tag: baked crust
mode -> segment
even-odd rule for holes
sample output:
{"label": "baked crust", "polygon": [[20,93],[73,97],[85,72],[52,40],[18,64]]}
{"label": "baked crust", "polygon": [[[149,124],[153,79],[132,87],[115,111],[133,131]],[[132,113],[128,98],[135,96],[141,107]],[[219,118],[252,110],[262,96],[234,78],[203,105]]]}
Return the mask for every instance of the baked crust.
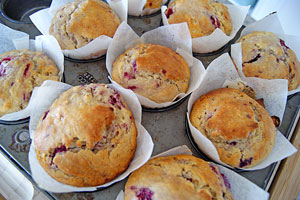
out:
{"label": "baked crust", "polygon": [[19,111],[26,108],[30,99],[33,88],[39,86],[46,80],[59,81],[58,70],[56,64],[42,52],[26,50],[23,50],[16,50],[7,52],[0,55],[0,117],[7,114]]}
{"label": "baked crust", "polygon": [[276,134],[275,127],[269,114],[261,105],[244,93],[232,88],[220,88],[201,96],[194,104],[190,115],[191,123],[212,142],[217,149],[221,161],[233,167],[248,168],[255,166],[264,160],[271,152],[275,143]]}
{"label": "baked crust", "polygon": [[161,0],[147,0],[145,5],[144,8],[144,9],[147,8],[151,9],[160,8],[162,5],[163,1]]}
{"label": "baked crust", "polygon": [[168,8],[165,12],[168,19],[169,24],[180,23],[187,22],[192,38],[202,37],[203,36],[210,35],[216,28],[220,28],[226,35],[230,35],[232,28],[232,24],[231,17],[226,6],[221,3],[217,2],[213,0],[175,0],[169,4]]}
{"label": "baked crust", "polygon": [[66,184],[80,187],[95,186],[103,184],[112,180],[118,175],[126,170],[135,153],[137,132],[132,113],[128,108],[125,102],[118,92],[104,84],[91,84],[84,86],[77,86],[70,89],[60,95],[40,119],[34,138],[35,144],[35,149],[38,161],[48,174],[58,181]]}
{"label": "baked crust", "polygon": [[97,37],[101,35],[105,35],[113,38],[115,32],[120,24],[120,19],[111,8],[108,4],[100,0],[78,0],[66,4],[61,8],[57,12],[53,18],[49,31],[50,35],[53,35],[57,40],[62,50],[69,49],[76,49],[81,47],[87,44]]}
{"label": "baked crust", "polygon": [[183,199],[188,199],[192,200],[194,199],[209,200],[213,199],[220,200],[225,200],[233,199],[229,189],[230,185],[226,178],[223,179],[221,174],[216,166],[208,163],[203,160],[190,155],[178,155],[174,156],[158,157],[150,160],[143,166],[131,174],[125,186],[125,200],[142,199],[162,199],[166,200]]}
{"label": "baked crust", "polygon": [[112,68],[112,79],[124,87],[132,90],[136,93],[158,103],[172,101],[178,93],[186,93],[189,85],[190,75],[190,70],[188,65],[182,57],[169,48],[164,46],[149,44],[139,44],[134,47],[128,49],[114,61]]}
{"label": "baked crust", "polygon": [[257,77],[267,79],[287,79],[289,82],[289,90],[296,89],[300,84],[300,64],[294,52],[290,48],[285,45],[284,41],[278,38],[274,33],[268,32],[259,31],[255,31],[242,37],[238,42],[242,42],[242,70],[246,77]]}

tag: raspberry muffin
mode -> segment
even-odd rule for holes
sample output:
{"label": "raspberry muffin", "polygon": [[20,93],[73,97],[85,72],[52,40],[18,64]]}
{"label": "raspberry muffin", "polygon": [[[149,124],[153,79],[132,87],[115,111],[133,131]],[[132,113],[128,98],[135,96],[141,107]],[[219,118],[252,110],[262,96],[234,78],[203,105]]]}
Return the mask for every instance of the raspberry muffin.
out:
{"label": "raspberry muffin", "polygon": [[220,200],[232,200],[233,198],[230,191],[230,184],[225,176],[220,173],[219,169],[215,166],[206,162],[203,160],[190,155],[178,155],[174,156],[158,157],[150,160],[143,166],[131,174],[125,186],[125,200],[156,200],[160,199],[169,200],[177,199],[204,200],[209,200],[213,199]]}
{"label": "raspberry muffin", "polygon": [[226,35],[230,35],[232,28],[232,22],[230,14],[227,7],[221,3],[217,2],[213,0],[174,0],[169,4],[168,8],[165,12],[169,24],[180,23],[187,22],[192,38],[195,38],[209,35],[217,28],[221,29]]}
{"label": "raspberry muffin", "polygon": [[105,35],[111,37],[113,37],[116,30],[120,23],[120,19],[108,4],[100,0],[78,0],[66,4],[61,8],[57,12],[52,21],[49,31],[50,35],[53,35],[57,40],[63,50],[67,49],[70,50],[79,48],[87,44],[97,37],[101,35]]}
{"label": "raspberry muffin", "polygon": [[189,85],[190,75],[189,66],[182,57],[168,47],[151,44],[139,44],[134,47],[128,49],[113,62],[112,69],[112,79],[124,87],[132,90],[136,93],[158,103],[168,102],[173,100],[175,96],[181,93],[186,93]]}
{"label": "raspberry muffin", "polygon": [[58,81],[59,79],[57,65],[42,52],[33,51],[27,50],[13,50],[0,55],[0,117],[7,114],[19,111],[26,108],[28,104],[32,92],[35,87],[39,86],[46,80],[51,80]]}
{"label": "raspberry muffin", "polygon": [[275,143],[276,134],[275,127],[271,118],[266,110],[256,101],[244,93],[236,89],[228,88],[220,88],[212,91],[200,97],[194,104],[190,115],[191,123],[195,127],[213,143],[217,150],[220,157],[221,161],[233,167],[248,168],[255,166],[264,160],[271,152]]}
{"label": "raspberry muffin", "polygon": [[241,42],[242,48],[242,70],[246,77],[257,77],[267,79],[287,79],[289,83],[288,88],[290,90],[296,89],[300,84],[300,64],[294,52],[286,45],[284,41],[280,39],[273,33],[269,32],[256,31],[242,37],[238,42]]}
{"label": "raspberry muffin", "polygon": [[127,169],[135,153],[137,132],[134,119],[132,114],[125,102],[118,92],[104,84],[89,84],[91,85],[77,86],[72,88],[61,94],[44,114],[39,121],[34,138],[36,155],[39,162],[46,172],[54,179],[65,184],[82,187],[101,185],[112,180],[121,173]]}

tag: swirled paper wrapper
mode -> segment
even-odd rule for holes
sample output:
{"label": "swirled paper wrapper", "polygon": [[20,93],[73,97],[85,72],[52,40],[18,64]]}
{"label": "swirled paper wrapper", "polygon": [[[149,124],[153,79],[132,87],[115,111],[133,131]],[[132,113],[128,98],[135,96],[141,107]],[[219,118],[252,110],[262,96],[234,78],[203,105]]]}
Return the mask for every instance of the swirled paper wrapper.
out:
{"label": "swirled paper wrapper", "polygon": [[[138,44],[144,43],[157,44],[168,47],[175,51],[183,57],[188,64],[190,68],[191,75],[190,79],[189,86],[187,93],[183,93],[179,94],[174,98],[172,102],[158,103],[154,102],[147,98],[137,94],[138,98],[142,105],[151,108],[161,108],[166,107],[172,105],[176,103],[185,97],[198,88],[205,73],[205,69],[201,61],[197,59],[192,56],[191,42],[191,38],[186,24],[185,23],[166,26],[161,27],[147,32],[140,37],[132,30],[130,26],[125,23],[122,23],[117,30],[112,42],[108,49],[106,60],[106,67],[110,76],[111,76],[112,66],[114,61],[129,48],[134,46]],[[112,81],[114,84],[118,84],[116,82]]]}
{"label": "swirled paper wrapper", "polygon": [[[57,42],[54,37],[50,36],[37,36],[34,40],[30,40],[28,34],[26,33],[14,30],[0,23],[0,45],[1,43],[0,50],[0,54],[4,53],[8,51],[16,50],[27,49],[34,51],[40,51],[44,52],[47,56],[53,60],[58,68],[60,80],[61,80],[63,75],[64,69],[64,58],[58,43]],[[29,117],[30,111],[34,105],[29,101],[28,106],[24,109],[20,111],[4,115],[0,119],[6,121],[13,121],[23,119]]]}
{"label": "swirled paper wrapper", "polygon": [[[278,17],[276,13],[268,16],[258,21],[253,23],[248,26],[241,32],[241,36],[239,37],[242,37],[254,31],[261,31],[272,32],[277,35],[280,39],[284,40],[288,47],[290,47],[295,53],[299,61],[300,57],[300,36],[296,36],[288,35],[285,34],[281,25]],[[231,55],[238,69],[239,73],[241,77],[245,77],[245,76],[242,70],[242,56],[241,43],[237,43],[232,45],[231,46]],[[288,95],[291,95],[300,92],[300,86],[297,88],[288,92]]]}
{"label": "swirled paper wrapper", "polygon": [[[274,80],[268,80],[257,78],[241,78],[236,70],[228,53],[226,53],[212,61],[208,67],[206,74],[200,86],[191,96],[188,103],[188,108],[187,117],[192,135],[199,148],[214,161],[224,165],[230,167],[221,161],[216,148],[210,140],[205,137],[201,132],[192,125],[189,118],[192,107],[196,100],[201,96],[215,89],[224,87],[225,81],[227,85],[229,85],[237,80],[241,80],[254,89],[257,98],[264,98],[264,102],[267,110],[270,116],[274,115],[282,119],[284,112],[287,99],[287,80],[278,79]],[[297,150],[278,130],[276,134],[276,141],[273,149],[269,156],[264,161],[257,165],[243,170],[256,170],[264,168],[275,162],[279,161],[295,153]]]}
{"label": "swirled paper wrapper", "polygon": [[[90,59],[99,57],[106,54],[107,49],[112,39],[112,38],[105,35],[101,35],[90,42],[84,46],[77,49],[71,50],[63,50],[63,54],[68,57],[76,59]],[[51,25],[52,18],[54,17],[57,10],[67,3],[75,1],[76,0],[53,0],[50,7],[39,11],[31,15],[30,14],[30,18],[33,23],[43,35],[49,35],[49,29]],[[121,21],[127,21],[127,10],[128,4],[127,0],[108,0],[109,4],[119,17],[120,17]]]}
{"label": "swirled paper wrapper", "polygon": [[29,153],[29,161],[30,167],[34,181],[42,188],[48,191],[59,193],[75,192],[88,191],[94,191],[100,188],[107,187],[115,183],[124,179],[132,172],[144,164],[151,156],[154,144],[150,135],[147,131],[141,124],[141,118],[142,114],[141,110],[141,106],[137,98],[133,92],[115,85],[109,85],[109,87],[113,88],[119,92],[124,99],[133,114],[138,132],[137,141],[137,145],[135,154],[127,170],[118,176],[113,180],[105,184],[93,187],[76,187],[64,184],[57,181],[48,175],[41,166],[38,161],[36,157],[35,151],[34,136],[37,125],[41,117],[44,113],[52,104],[59,95],[65,91],[71,88],[72,86],[67,84],[51,81],[46,81],[42,86],[35,89],[32,96],[35,107],[31,112],[30,118],[30,122],[29,126],[30,136],[32,140]]}
{"label": "swirled paper wrapper", "polygon": [[[229,12],[232,20],[232,30],[230,34],[231,35],[226,35],[222,30],[218,28],[214,30],[215,31],[210,34],[211,35],[194,38],[192,40],[192,46],[193,52],[198,53],[207,53],[216,51],[221,48],[234,38],[242,26],[244,22],[248,12],[249,8],[249,6],[241,6],[235,5],[225,4],[223,5],[227,6]],[[167,7],[162,5],[161,10],[162,16],[162,20],[164,25],[169,25],[168,20],[165,14]]]}
{"label": "swirled paper wrapper", "polygon": [[[220,171],[221,174],[225,175],[229,182],[231,187],[230,188],[232,194],[234,199],[237,200],[267,200],[269,197],[269,193],[268,193],[250,181],[238,174],[230,170],[223,166],[212,163],[209,164],[211,164],[218,167]],[[191,151],[190,150],[187,146],[183,145],[183,146],[176,147],[160,154],[153,157],[152,158],[156,157],[165,156],[170,156],[182,154],[192,155]],[[124,200],[124,192],[122,191],[121,190],[116,199],[117,200]]]}
{"label": "swirled paper wrapper", "polygon": [[[150,8],[144,8],[145,4],[146,4],[147,0],[128,0],[128,14],[134,16],[140,16],[149,15],[156,12],[160,10],[160,7],[152,9]],[[162,0],[162,5],[166,4],[167,2],[167,0]]]}

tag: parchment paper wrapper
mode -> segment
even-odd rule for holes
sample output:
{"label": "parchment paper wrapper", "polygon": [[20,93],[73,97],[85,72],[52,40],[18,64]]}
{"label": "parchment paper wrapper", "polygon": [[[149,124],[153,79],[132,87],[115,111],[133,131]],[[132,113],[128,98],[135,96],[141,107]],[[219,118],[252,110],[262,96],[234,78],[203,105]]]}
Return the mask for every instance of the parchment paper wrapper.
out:
{"label": "parchment paper wrapper", "polygon": [[105,184],[93,187],[76,187],[68,185],[58,182],[48,175],[40,165],[36,157],[35,151],[34,136],[37,125],[40,118],[43,114],[52,104],[57,97],[62,93],[73,86],[67,84],[51,81],[46,81],[42,86],[35,89],[32,97],[35,104],[35,108],[31,112],[29,128],[30,132],[30,136],[32,140],[29,153],[29,163],[33,178],[38,185],[42,188],[48,191],[59,193],[87,191],[93,191],[99,188],[107,187],[127,177],[130,173],[138,168],[144,164],[151,156],[154,144],[153,143],[151,137],[145,128],[141,124],[141,115],[142,115],[140,103],[133,92],[117,86],[109,85],[110,87],[115,89],[119,92],[126,102],[133,114],[138,132],[137,141],[137,146],[136,151],[134,157],[129,166],[127,170],[113,180]]}
{"label": "parchment paper wrapper", "polygon": [[[249,8],[249,6],[242,6],[227,4],[223,5],[227,6],[232,20],[232,30],[229,36],[226,35],[222,30],[218,28],[214,30],[214,32],[207,36],[204,36],[192,39],[192,44],[193,52],[198,53],[207,53],[215,51],[221,48],[222,47],[234,38],[236,34],[242,26],[247,15]],[[162,6],[161,9],[162,16],[162,20],[164,25],[168,25],[169,24],[167,18],[165,14],[165,10],[167,9],[167,6]]]}
{"label": "parchment paper wrapper", "polygon": [[[221,161],[216,149],[212,142],[208,139],[190,123],[189,117],[193,105],[198,98],[204,94],[215,89],[224,87],[224,81],[233,81],[240,78],[227,52],[216,59],[208,66],[206,74],[199,88],[194,92],[192,94],[189,99],[187,117],[192,135],[199,148],[214,161],[224,165],[230,167]],[[287,80],[280,79],[272,80],[268,80],[256,78],[242,78],[241,80],[245,82],[255,90],[257,98],[264,98],[264,102],[267,110],[270,116],[275,115],[281,119],[281,122],[285,110],[287,90]],[[264,168],[275,162],[283,159],[291,155],[297,151],[295,147],[278,131],[277,132],[276,141],[273,149],[269,156],[261,163],[251,168],[246,169],[242,168],[244,170],[256,170]]]}
{"label": "parchment paper wrapper", "polygon": [[[268,193],[256,185],[245,178],[234,172],[230,170],[225,167],[212,163],[211,163],[219,168],[220,172],[226,176],[231,186],[231,192],[235,200],[267,200],[269,197],[269,193]],[[193,155],[192,154],[188,147],[184,145],[169,150],[153,157],[166,156],[171,156],[181,154]],[[124,200],[124,193],[122,189],[115,200]]]}
{"label": "parchment paper wrapper", "polygon": [[[107,49],[112,39],[113,38],[103,35],[101,35],[90,42],[86,45],[80,48],[72,50],[63,50],[63,54],[68,57],[76,59],[87,59],[96,58],[106,54]],[[50,7],[39,11],[31,15],[30,14],[30,18],[33,23],[43,35],[49,35],[49,27],[50,29],[52,19],[55,15],[58,9],[67,3],[75,1],[76,0],[53,0]],[[128,0],[108,0],[109,4],[119,17],[120,17],[121,21],[127,21],[127,14]]]}
{"label": "parchment paper wrapper", "polygon": [[[0,33],[1,31],[0,38],[0,54],[4,53],[8,51],[15,50],[27,49],[35,51],[40,51],[44,52],[47,56],[53,60],[58,68],[60,80],[61,80],[63,75],[64,69],[64,58],[58,43],[57,42],[54,37],[50,36],[37,36],[34,41],[29,39],[29,35],[23,32],[17,31],[10,28],[0,23]],[[29,101],[28,106],[24,109],[20,111],[4,115],[0,119],[6,121],[13,121],[23,119],[29,117],[30,111],[34,105]]]}
{"label": "parchment paper wrapper", "polygon": [[[108,49],[106,60],[106,67],[109,74],[111,77],[112,65],[117,57],[124,53],[127,49],[136,45],[137,44],[146,43],[157,44],[165,46],[170,48],[180,54],[185,60],[188,64],[190,68],[191,76],[189,86],[187,93],[183,93],[179,94],[174,98],[172,102],[158,103],[154,102],[149,99],[137,94],[139,100],[142,105],[151,108],[160,108],[169,106],[174,104],[182,99],[198,88],[202,80],[205,73],[205,69],[201,61],[197,59],[192,56],[191,42],[191,38],[186,23],[177,24],[166,26],[161,27],[147,32],[140,37],[132,30],[130,26],[123,22],[119,27],[116,32],[112,42]],[[112,81],[114,84],[118,84],[116,82]],[[177,97],[180,98],[174,101]]]}
{"label": "parchment paper wrapper", "polygon": [[[144,9],[145,3],[146,5],[147,0],[128,0],[128,14],[134,16],[140,16],[149,15],[156,12],[160,10],[160,7],[155,9],[151,9],[147,8]],[[162,0],[162,5],[168,2],[167,1],[167,0]]]}
{"label": "parchment paper wrapper", "polygon": [[[287,46],[291,48],[295,53],[299,61],[300,57],[300,36],[297,36],[285,35],[282,27],[281,26],[280,22],[276,13],[274,14],[268,15],[268,16],[258,21],[253,23],[245,28],[241,33],[241,37],[250,33],[254,31],[263,31],[272,32],[277,35],[280,39],[284,40]],[[231,45],[231,56],[233,59],[238,69],[239,73],[241,77],[245,77],[244,73],[242,71],[242,56],[241,43],[238,43]],[[300,85],[297,89],[289,91],[288,94],[289,95],[296,93],[300,91]]]}

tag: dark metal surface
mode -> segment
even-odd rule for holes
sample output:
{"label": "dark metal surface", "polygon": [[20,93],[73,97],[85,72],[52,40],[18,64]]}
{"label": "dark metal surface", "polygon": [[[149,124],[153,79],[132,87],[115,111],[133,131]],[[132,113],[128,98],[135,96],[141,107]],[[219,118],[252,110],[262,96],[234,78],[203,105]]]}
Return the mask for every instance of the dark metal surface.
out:
{"label": "dark metal surface", "polygon": [[[153,156],[174,147],[185,144],[190,148],[195,156],[205,158],[194,146],[185,130],[185,122],[188,98],[182,100],[179,104],[163,111],[154,113],[149,110],[143,110],[142,123],[152,137],[154,144]],[[26,135],[22,135],[24,131],[28,130],[28,121],[20,124],[8,125],[10,124],[0,124],[0,153],[4,154],[28,179],[34,183],[31,176],[28,160],[28,153],[30,140],[26,140]],[[92,82],[105,83],[109,83],[108,76],[105,65],[105,58],[90,62],[76,62],[73,60],[65,59],[65,82],[72,85],[87,84]],[[127,179],[125,179],[105,189],[93,192],[69,193],[49,193],[43,190],[49,198],[65,200],[70,199],[74,200],[115,199],[119,191],[123,189]],[[161,14],[154,14],[150,16],[128,18],[128,24],[140,35],[161,25]],[[293,118],[298,108],[300,101],[300,96],[298,93],[288,100],[284,117],[280,130],[287,137],[289,127],[293,121]],[[0,22],[14,29],[28,33],[31,39],[40,34],[33,24],[17,22],[18,19],[10,20],[7,19],[8,13],[7,11],[6,16],[0,15]],[[270,173],[272,173],[272,166],[261,170],[245,172],[237,172],[264,189],[269,180]],[[229,44],[218,51],[210,54],[195,54],[195,57],[201,60],[204,66],[207,67],[209,63],[221,54],[229,51]],[[22,9],[21,4],[15,4],[16,9]],[[248,16],[245,25],[252,21]],[[21,13],[21,11],[17,10],[15,12]],[[2,0],[2,3],[6,2]]]}

